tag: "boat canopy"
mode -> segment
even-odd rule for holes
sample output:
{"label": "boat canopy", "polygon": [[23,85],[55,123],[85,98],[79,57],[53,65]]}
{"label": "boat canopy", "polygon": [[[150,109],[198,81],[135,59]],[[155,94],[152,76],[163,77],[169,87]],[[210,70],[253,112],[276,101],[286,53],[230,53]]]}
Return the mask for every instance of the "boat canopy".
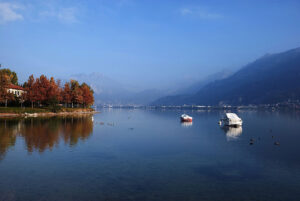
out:
{"label": "boat canopy", "polygon": [[241,119],[234,113],[226,113],[226,116],[228,119],[239,120]]}
{"label": "boat canopy", "polygon": [[182,114],[181,117],[184,118],[192,118],[190,116],[186,114]]}

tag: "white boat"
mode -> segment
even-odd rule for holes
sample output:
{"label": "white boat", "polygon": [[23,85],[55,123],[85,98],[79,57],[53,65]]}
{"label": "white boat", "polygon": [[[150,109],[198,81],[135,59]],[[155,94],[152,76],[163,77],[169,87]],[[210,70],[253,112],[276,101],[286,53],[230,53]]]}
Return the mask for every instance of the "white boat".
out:
{"label": "white boat", "polygon": [[192,119],[194,119],[190,116],[186,114],[182,114],[181,117],[181,121],[184,122],[192,122]]}
{"label": "white boat", "polygon": [[238,114],[232,113],[226,113],[224,117],[224,118],[221,119],[225,126],[242,126],[243,121],[242,120],[241,118],[236,115]]}

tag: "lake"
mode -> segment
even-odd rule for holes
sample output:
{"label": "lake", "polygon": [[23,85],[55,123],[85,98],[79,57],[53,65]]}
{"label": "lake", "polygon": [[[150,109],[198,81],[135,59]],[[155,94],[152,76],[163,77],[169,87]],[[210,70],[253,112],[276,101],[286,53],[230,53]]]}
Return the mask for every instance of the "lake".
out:
{"label": "lake", "polygon": [[[222,128],[217,123],[224,111],[137,110],[121,109],[107,109],[93,116],[13,119],[0,119],[0,201],[81,201],[85,200],[90,201],[102,200],[109,201],[149,201],[238,200],[300,200],[300,112],[293,112],[240,111],[236,113],[244,120],[244,125],[240,128]],[[179,121],[179,117],[183,112],[193,116],[194,120],[192,124],[184,124]],[[253,145],[249,145],[250,139],[254,139]]]}

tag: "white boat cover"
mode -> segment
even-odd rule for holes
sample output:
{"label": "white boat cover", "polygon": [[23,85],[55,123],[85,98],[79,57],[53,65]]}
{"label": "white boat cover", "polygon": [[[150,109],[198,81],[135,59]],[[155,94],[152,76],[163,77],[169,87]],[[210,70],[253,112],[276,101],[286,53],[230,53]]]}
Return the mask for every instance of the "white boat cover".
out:
{"label": "white boat cover", "polygon": [[187,119],[188,118],[192,119],[192,117],[186,114],[182,114],[184,115],[181,115],[181,118]]}
{"label": "white boat cover", "polygon": [[240,120],[240,118],[234,113],[226,113],[226,117],[229,119],[236,120]]}

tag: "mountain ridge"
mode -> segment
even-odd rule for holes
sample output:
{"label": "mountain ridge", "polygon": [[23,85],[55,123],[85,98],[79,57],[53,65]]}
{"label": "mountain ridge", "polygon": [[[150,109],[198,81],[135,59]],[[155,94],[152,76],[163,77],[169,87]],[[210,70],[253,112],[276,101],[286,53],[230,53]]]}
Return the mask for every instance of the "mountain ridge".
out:
{"label": "mountain ridge", "polygon": [[153,102],[152,105],[181,105],[185,104],[194,105],[192,104],[201,105],[222,105],[227,104],[234,105],[265,104],[286,101],[289,99],[296,100],[300,100],[300,48],[295,48],[281,53],[269,54],[257,59],[241,68],[240,70],[227,78],[209,83],[194,94],[189,96],[184,95],[163,97]]}

